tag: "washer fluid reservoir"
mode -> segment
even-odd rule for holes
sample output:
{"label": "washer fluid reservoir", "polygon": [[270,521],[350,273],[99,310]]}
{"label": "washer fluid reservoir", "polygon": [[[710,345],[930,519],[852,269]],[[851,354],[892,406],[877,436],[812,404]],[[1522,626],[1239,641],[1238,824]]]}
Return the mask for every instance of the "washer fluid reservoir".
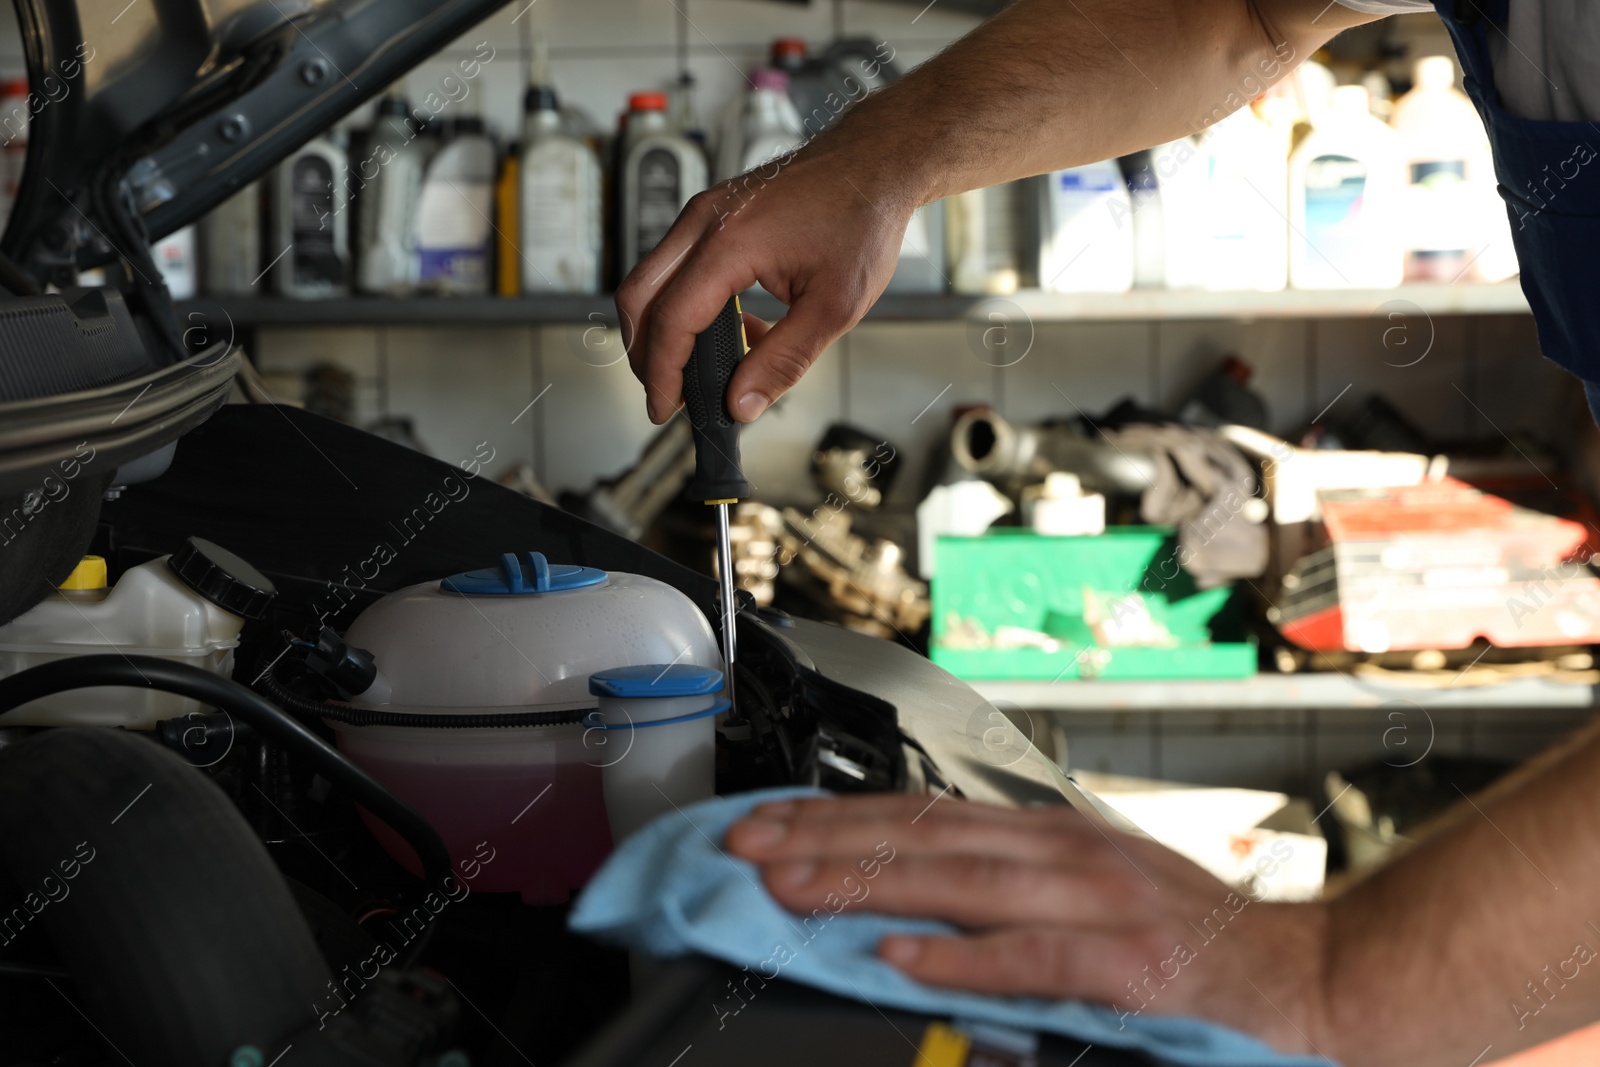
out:
{"label": "washer fluid reservoir", "polygon": [[[612,848],[600,771],[615,756],[607,752],[608,732],[578,721],[599,702],[589,691],[589,675],[618,667],[672,663],[722,669],[722,661],[710,623],[688,597],[663,582],[640,575],[549,563],[541,553],[503,554],[498,565],[408,587],[376,601],[354,621],[344,638],[373,654],[378,673],[373,685],[350,702],[399,714],[466,716],[555,711],[556,725],[447,727],[334,725],[340,750],[428,818],[444,839],[459,870],[465,862],[478,871],[471,884],[473,891],[518,892],[528,904],[561,903],[585,883]],[[420,870],[413,853],[398,837],[363,811],[368,827],[391,854],[414,873]]]}

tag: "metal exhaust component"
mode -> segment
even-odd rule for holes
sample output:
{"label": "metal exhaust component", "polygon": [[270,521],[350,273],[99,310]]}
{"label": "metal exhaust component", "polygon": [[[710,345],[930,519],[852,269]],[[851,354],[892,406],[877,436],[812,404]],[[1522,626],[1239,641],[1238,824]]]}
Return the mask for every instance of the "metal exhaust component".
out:
{"label": "metal exhaust component", "polygon": [[1053,471],[1076,473],[1087,491],[1119,495],[1139,495],[1153,483],[1158,472],[1154,459],[1145,453],[1120,449],[1103,439],[1083,437],[1067,423],[1017,427],[990,409],[980,408],[963,413],[953,425],[950,444],[952,456],[961,468],[984,479],[1004,485],[1040,480]]}

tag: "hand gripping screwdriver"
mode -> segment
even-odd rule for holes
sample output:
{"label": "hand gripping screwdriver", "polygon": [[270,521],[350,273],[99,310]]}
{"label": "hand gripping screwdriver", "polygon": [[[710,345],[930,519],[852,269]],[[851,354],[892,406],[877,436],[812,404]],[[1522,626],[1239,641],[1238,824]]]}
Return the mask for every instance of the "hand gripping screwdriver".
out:
{"label": "hand gripping screwdriver", "polygon": [[[709,328],[696,337],[694,349],[684,371],[682,391],[686,413],[693,432],[696,460],[696,471],[687,491],[689,498],[716,507],[717,532],[717,566],[721,590],[721,631],[726,670],[724,697],[734,703],[737,603],[730,540],[730,506],[750,496],[750,487],[743,474],[739,440],[740,427],[727,408],[727,394],[732,375],[748,349],[738,295],[732,296]],[[731,715],[739,717],[736,704]]]}

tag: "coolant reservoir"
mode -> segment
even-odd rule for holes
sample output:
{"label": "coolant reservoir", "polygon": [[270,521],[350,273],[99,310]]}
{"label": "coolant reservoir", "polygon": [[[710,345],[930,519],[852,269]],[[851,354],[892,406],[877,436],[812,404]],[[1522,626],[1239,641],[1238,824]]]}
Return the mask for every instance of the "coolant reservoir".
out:
{"label": "coolant reservoir", "polygon": [[[351,703],[397,713],[464,715],[566,710],[575,719],[598,704],[589,691],[589,675],[618,667],[671,663],[722,669],[721,657],[709,621],[686,596],[658,580],[633,574],[549,563],[540,553],[502,556],[499,565],[401,589],[365,609],[345,635],[347,643],[371,652],[379,674],[372,686]],[[472,891],[517,892],[529,903],[559,903],[584,884],[611,848],[601,783],[601,770],[616,754],[607,751],[608,732],[575,721],[559,725],[469,728],[335,725],[340,750],[428,818],[444,839],[458,868],[472,866]],[[410,848],[383,825],[368,817],[368,826],[394,857],[413,871],[419,870]]]}
{"label": "coolant reservoir", "polygon": [[[105,560],[96,556],[86,556],[54,595],[0,628],[0,677],[61,658],[99,654],[147,655],[204,668],[225,677],[231,675],[234,650],[245,619],[261,617],[275,594],[273,584],[247,563],[210,542],[191,537],[179,551],[126,570],[114,587],[107,588]],[[0,718],[0,725],[68,726],[86,725],[152,729],[158,720],[185,716],[201,709],[200,702],[150,689],[98,687],[51,695],[26,704]]]}

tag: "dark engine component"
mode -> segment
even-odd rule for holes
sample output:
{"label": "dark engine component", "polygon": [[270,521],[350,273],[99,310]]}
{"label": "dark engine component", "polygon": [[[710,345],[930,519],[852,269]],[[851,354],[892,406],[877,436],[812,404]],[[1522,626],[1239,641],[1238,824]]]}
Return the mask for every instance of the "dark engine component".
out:
{"label": "dark engine component", "polygon": [[50,731],[0,750],[0,864],[7,893],[1,920],[7,952],[48,942],[74,977],[61,991],[104,1030],[106,1038],[136,1063],[222,1064],[232,1050],[246,1043],[268,1048],[305,1023],[311,1002],[329,981],[329,971],[286,884],[245,821],[219,789],[176,756],[125,732],[83,729]]}

